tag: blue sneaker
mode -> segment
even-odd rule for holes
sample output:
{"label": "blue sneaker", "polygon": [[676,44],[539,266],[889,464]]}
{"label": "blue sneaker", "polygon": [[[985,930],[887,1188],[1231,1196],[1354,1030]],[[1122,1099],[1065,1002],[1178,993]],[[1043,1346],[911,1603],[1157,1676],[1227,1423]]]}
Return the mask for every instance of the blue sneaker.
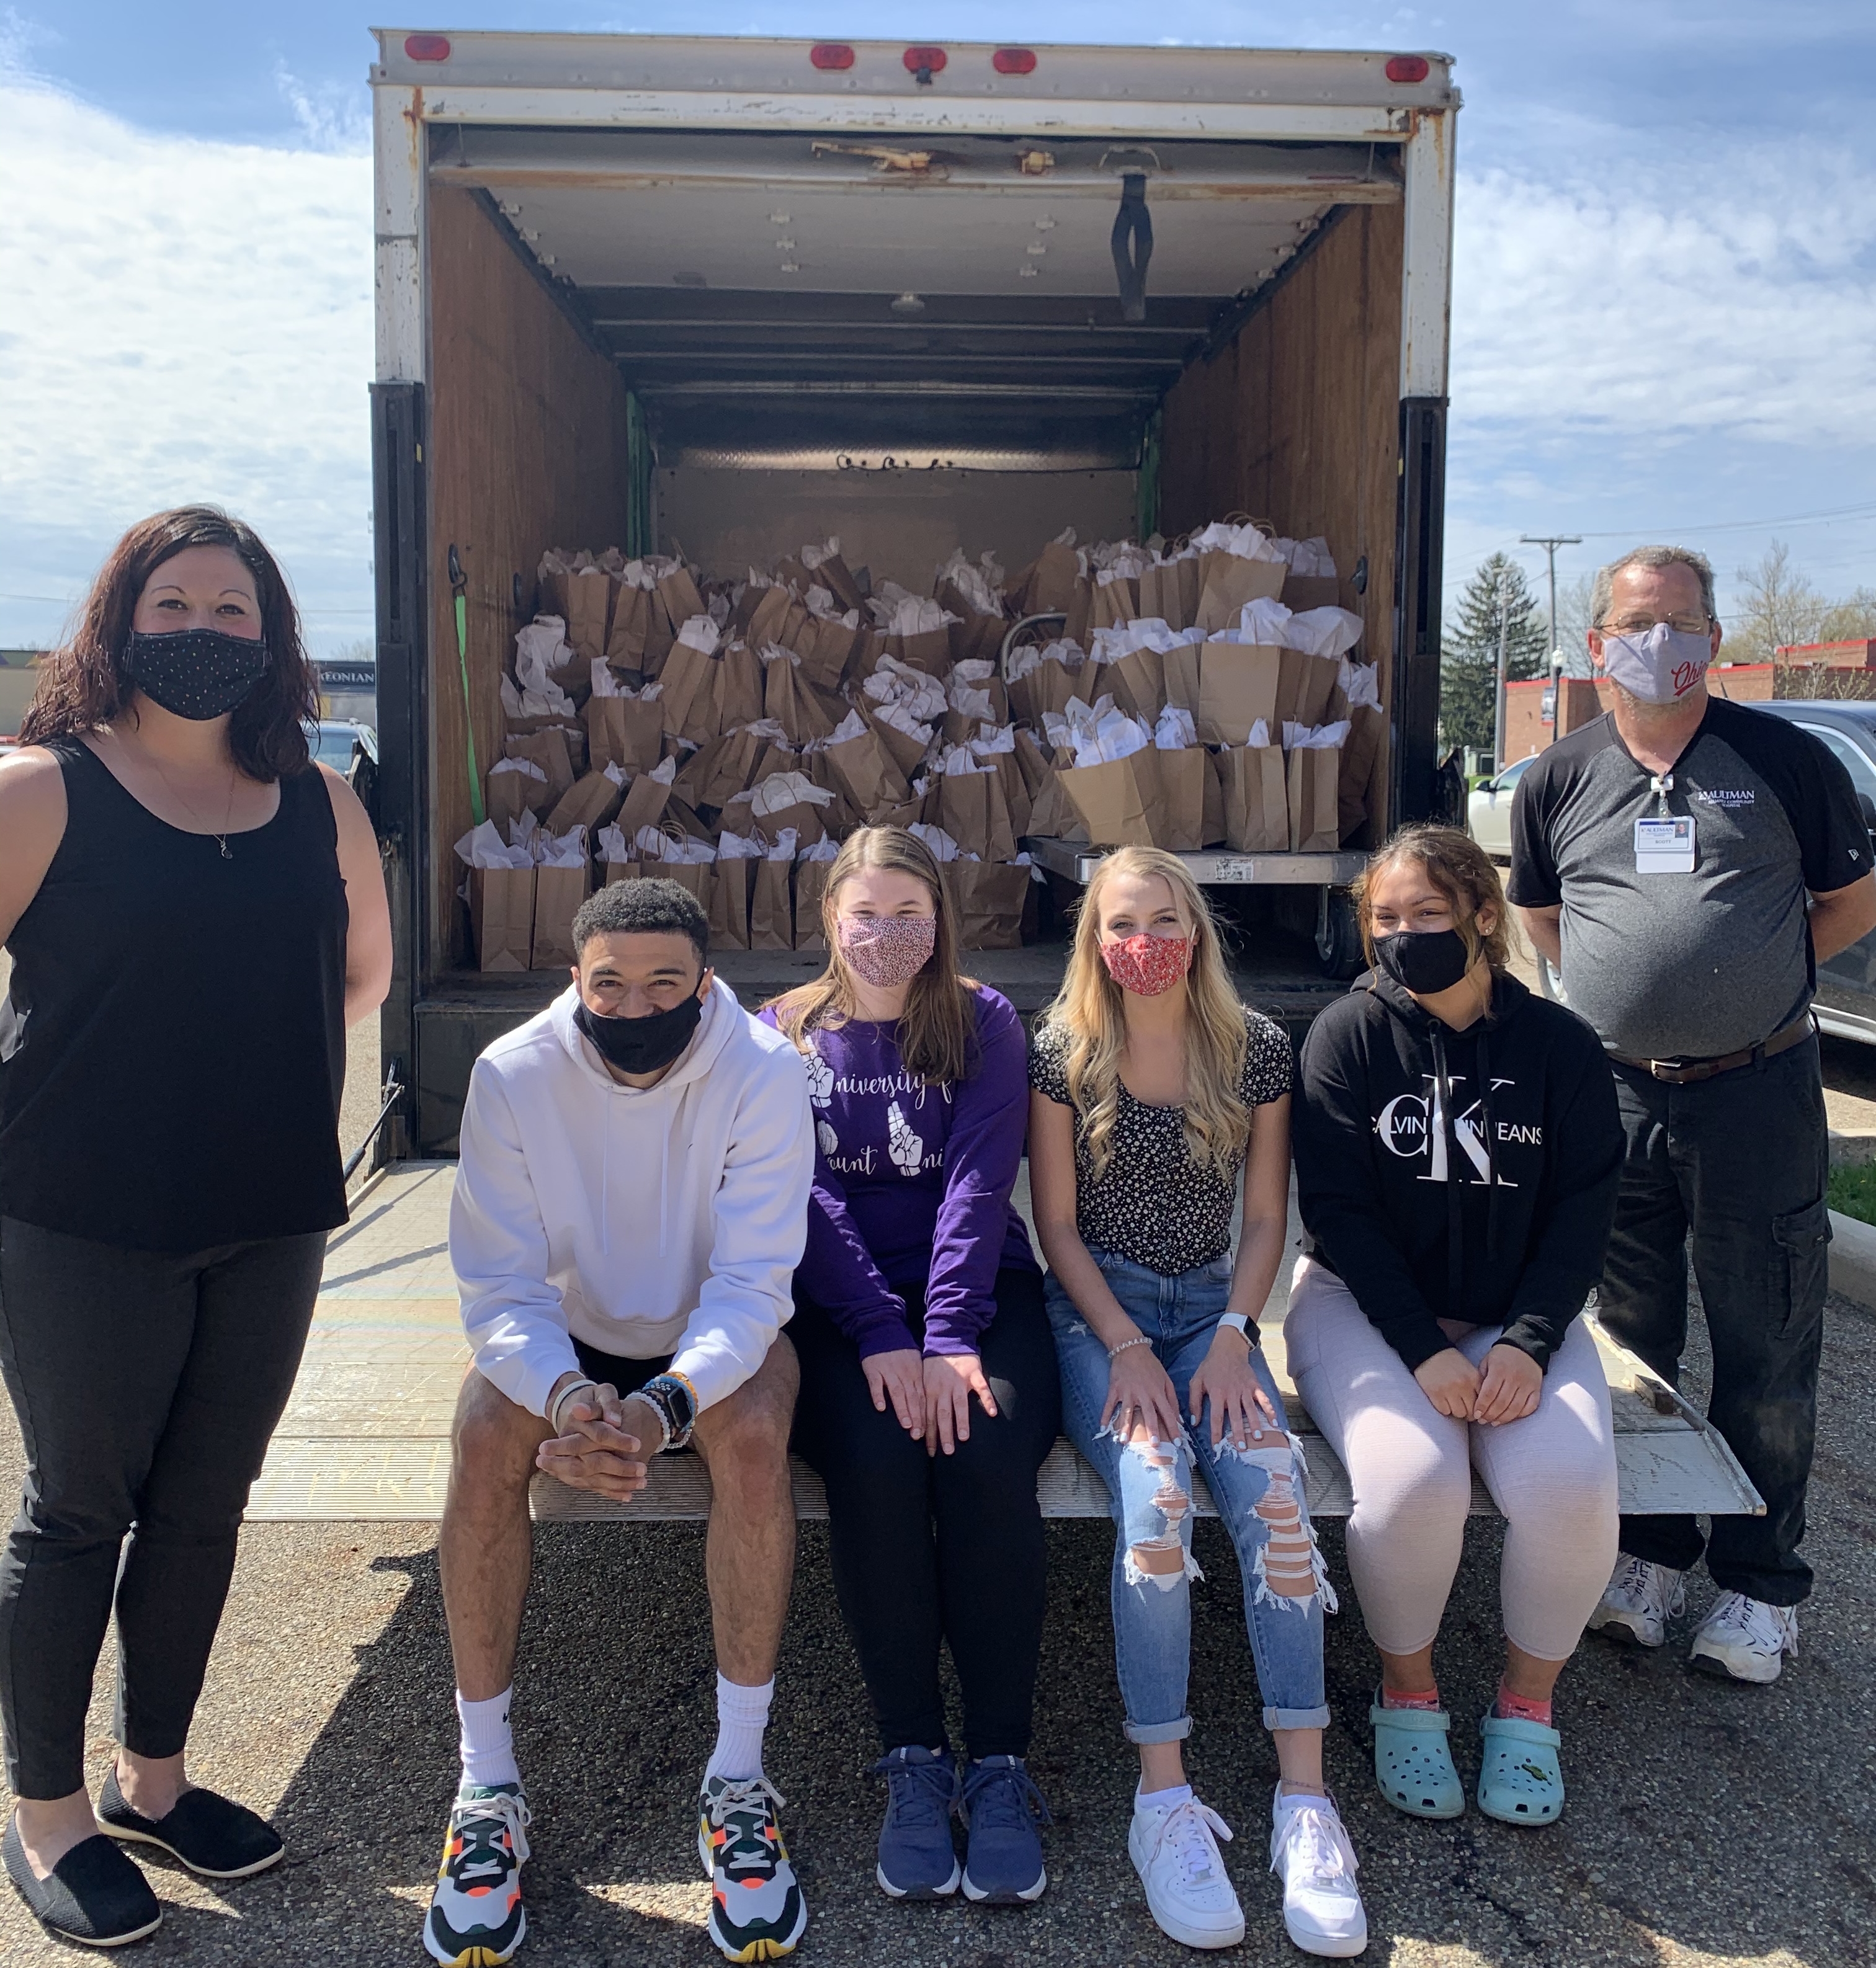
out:
{"label": "blue sneaker", "polygon": [[873,1774],[886,1775],[889,1786],[888,1805],[878,1843],[877,1883],[886,1893],[896,1898],[932,1899],[951,1895],[959,1885],[961,1873],[950,1828],[951,1815],[958,1795],[958,1775],[951,1753],[907,1746],[889,1753],[873,1766]]}
{"label": "blue sneaker", "polygon": [[974,1902],[1003,1905],[1033,1902],[1041,1896],[1048,1882],[1036,1824],[1053,1822],[1022,1759],[1000,1755],[973,1762],[964,1783],[961,1810],[968,1826],[967,1856],[962,1884],[966,1897]]}

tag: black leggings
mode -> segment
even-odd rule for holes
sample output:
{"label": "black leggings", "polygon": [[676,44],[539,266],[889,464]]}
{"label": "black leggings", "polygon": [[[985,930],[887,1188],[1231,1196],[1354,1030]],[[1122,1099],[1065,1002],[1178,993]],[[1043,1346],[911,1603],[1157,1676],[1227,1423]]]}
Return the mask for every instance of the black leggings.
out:
{"label": "black leggings", "polygon": [[[823,1478],[828,1494],[833,1573],[842,1615],[857,1650],[885,1750],[947,1744],[938,1669],[941,1640],[948,1643],[963,1693],[967,1750],[970,1757],[1027,1754],[1045,1597],[1045,1544],[1035,1491],[1036,1474],[1060,1432],[1060,1375],[1038,1274],[1009,1267],[997,1274],[995,1316],[981,1338],[981,1360],[1000,1412],[993,1420],[972,1400],[970,1439],[934,1458],[887,1412],[874,1409],[857,1350],[818,1305],[797,1293],[789,1332],[802,1363],[793,1445]],[[906,1291],[915,1332],[922,1329],[922,1293]]]}
{"label": "black leggings", "polygon": [[0,1363],[24,1438],[28,1468],[21,1505],[0,1563],[0,1703],[8,1782],[17,1796],[47,1801],[83,1788],[85,1726],[94,1672],[115,1601],[121,1656],[115,1734],[132,1753],[157,1759],[183,1751],[233,1571],[238,1529],[249,1491],[292,1389],[319,1283],[325,1232],[251,1242],[182,1256],[131,1251],[0,1219]]}

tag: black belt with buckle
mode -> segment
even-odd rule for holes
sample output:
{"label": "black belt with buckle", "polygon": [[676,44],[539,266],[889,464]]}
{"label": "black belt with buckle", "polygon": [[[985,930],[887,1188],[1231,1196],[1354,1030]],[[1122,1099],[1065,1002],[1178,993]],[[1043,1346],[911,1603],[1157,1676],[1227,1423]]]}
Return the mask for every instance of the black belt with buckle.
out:
{"label": "black belt with buckle", "polygon": [[1815,1028],[1812,1015],[1808,1009],[1800,1018],[1760,1044],[1723,1055],[1706,1059],[1665,1060],[1635,1058],[1610,1050],[1608,1056],[1615,1062],[1648,1074],[1657,1080],[1676,1086],[1698,1083],[1777,1055],[1800,1044]]}

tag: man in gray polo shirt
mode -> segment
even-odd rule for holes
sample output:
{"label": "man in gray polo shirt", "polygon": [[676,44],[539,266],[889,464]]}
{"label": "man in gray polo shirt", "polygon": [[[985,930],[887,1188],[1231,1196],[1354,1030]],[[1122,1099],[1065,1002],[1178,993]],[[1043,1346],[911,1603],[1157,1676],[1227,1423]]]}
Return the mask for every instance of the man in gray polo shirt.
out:
{"label": "man in gray polo shirt", "polygon": [[[1816,965],[1876,927],[1870,840],[1847,772],[1819,740],[1793,724],[1707,694],[1706,671],[1721,641],[1709,564],[1690,550],[1639,548],[1597,575],[1589,643],[1598,668],[1615,686],[1611,712],[1544,752],[1523,776],[1514,803],[1510,895],[1535,946],[1560,969],[1571,1005],[1596,1029],[1612,1060],[1628,1143],[1623,1181],[1598,1301],[1605,1326],[1670,1382],[1677,1377],[1687,1328],[1686,1245],[1690,1236],[1715,1363],[1709,1414],[1766,1500],[1766,1516],[1715,1518],[1705,1556],[1720,1594],[1692,1643],[1695,1662],[1750,1682],[1774,1681],[1797,1643],[1797,1610],[1813,1580],[1801,1555],[1827,1270],[1826,1135],[1817,1044],[1810,1015]],[[1661,1645],[1703,1542],[1693,1517],[1624,1517],[1620,1560],[1592,1627],[1649,1646]]]}

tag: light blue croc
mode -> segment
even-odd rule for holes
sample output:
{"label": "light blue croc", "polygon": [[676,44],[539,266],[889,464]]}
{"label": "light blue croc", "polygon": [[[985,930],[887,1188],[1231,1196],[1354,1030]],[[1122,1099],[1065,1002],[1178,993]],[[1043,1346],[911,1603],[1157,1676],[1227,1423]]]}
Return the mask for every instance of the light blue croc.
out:
{"label": "light blue croc", "polygon": [[1377,1783],[1384,1798],[1398,1808],[1411,1815],[1439,1819],[1459,1817],[1464,1810],[1464,1792],[1447,1745],[1450,1719],[1447,1711],[1385,1707],[1378,1692],[1370,1711]]}
{"label": "light blue croc", "polygon": [[1489,1817],[1512,1825],[1541,1825],[1560,1817],[1564,1804],[1564,1786],[1557,1751],[1562,1738],[1555,1729],[1528,1721],[1501,1717],[1489,1711],[1482,1720],[1482,1758],[1477,1792],[1479,1808]]}

